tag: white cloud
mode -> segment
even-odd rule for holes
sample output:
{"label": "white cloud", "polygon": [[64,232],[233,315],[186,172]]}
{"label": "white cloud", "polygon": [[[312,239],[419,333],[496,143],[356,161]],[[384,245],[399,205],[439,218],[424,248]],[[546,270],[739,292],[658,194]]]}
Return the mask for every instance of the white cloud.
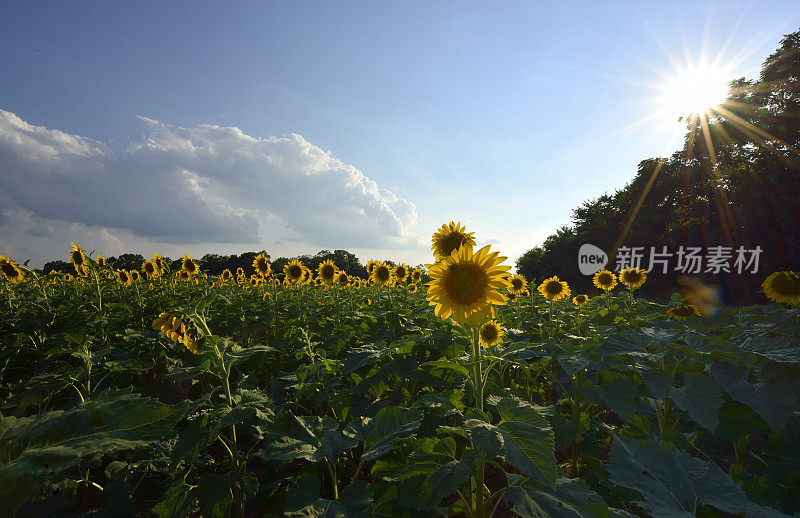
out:
{"label": "white cloud", "polygon": [[30,234],[40,236],[65,228],[52,222],[79,224],[88,228],[109,229],[106,239],[121,232],[143,239],[176,244],[231,243],[267,245],[280,242],[300,242],[327,248],[389,248],[413,246],[416,242],[409,229],[416,223],[415,205],[378,186],[353,166],[344,163],[294,133],[288,138],[254,138],[237,128],[205,125],[183,129],[140,116],[147,125],[147,133],[122,152],[113,152],[101,142],[29,124],[12,113],[0,110],[0,213],[26,211]]}

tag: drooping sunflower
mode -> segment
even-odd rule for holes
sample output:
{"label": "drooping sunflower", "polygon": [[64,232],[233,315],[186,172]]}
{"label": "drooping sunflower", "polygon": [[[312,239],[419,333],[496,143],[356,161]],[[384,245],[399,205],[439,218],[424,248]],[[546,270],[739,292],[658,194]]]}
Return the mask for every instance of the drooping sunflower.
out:
{"label": "drooping sunflower", "polygon": [[516,294],[520,294],[522,292],[526,289],[528,283],[524,276],[520,274],[515,274],[510,277],[509,283],[510,283],[509,291],[510,291]]}
{"label": "drooping sunflower", "polygon": [[327,259],[320,264],[317,269],[317,274],[318,278],[324,283],[328,285],[332,284],[337,271],[337,268],[334,263],[331,259]]}
{"label": "drooping sunflower", "polygon": [[508,286],[504,277],[510,266],[500,264],[508,258],[499,255],[499,252],[489,252],[490,244],[474,253],[472,246],[463,246],[430,267],[429,274],[432,280],[428,284],[427,300],[434,308],[435,315],[443,319],[451,318],[457,322],[465,324],[475,313],[487,313],[493,304],[503,305],[507,302],[500,290]]}
{"label": "drooping sunflower", "polygon": [[85,275],[85,271],[86,259],[84,250],[73,243],[71,245],[72,249],[69,255],[69,262],[73,264],[75,270],[78,275]]}
{"label": "drooping sunflower", "polygon": [[441,228],[432,235],[432,248],[434,256],[437,261],[450,256],[455,251],[459,249],[463,246],[475,246],[474,232],[466,232],[466,227],[462,227],[460,222],[456,223],[451,221],[449,224],[443,224]]}
{"label": "drooping sunflower", "polygon": [[0,255],[0,272],[2,272],[2,275],[11,282],[16,284],[22,282],[24,278],[22,271],[18,267],[14,261],[9,258],[6,258]]}
{"label": "drooping sunflower", "polygon": [[391,270],[389,266],[382,262],[377,262],[379,263],[375,264],[371,276],[371,278],[375,284],[382,286],[389,284],[392,278]]}
{"label": "drooping sunflower", "polygon": [[494,320],[489,320],[482,325],[479,330],[479,342],[481,346],[485,348],[500,344],[504,335],[504,329],[499,323]]}
{"label": "drooping sunflower", "polygon": [[619,275],[620,282],[630,288],[637,288],[643,285],[647,279],[646,271],[642,269],[633,267],[629,267],[622,270]]}
{"label": "drooping sunflower", "polygon": [[271,265],[269,261],[270,257],[264,253],[261,253],[254,258],[252,265],[256,273],[262,277],[266,278],[270,275],[271,271]]}
{"label": "drooping sunflower", "polygon": [[398,263],[392,270],[392,274],[394,278],[395,278],[397,282],[403,282],[408,278],[409,272],[408,266],[402,263]]}
{"label": "drooping sunflower", "polygon": [[762,290],[769,299],[775,302],[788,304],[794,306],[800,304],[800,274],[792,271],[786,271],[782,272],[776,272],[770,275],[762,284]]}
{"label": "drooping sunflower", "polygon": [[187,254],[181,261],[182,271],[185,271],[190,277],[198,273],[199,269],[198,265],[195,262],[191,256]]}
{"label": "drooping sunflower", "polygon": [[302,262],[296,259],[291,261],[284,266],[284,270],[285,280],[292,284],[296,284],[301,283],[304,275],[304,266]]}
{"label": "drooping sunflower", "polygon": [[105,268],[107,265],[107,258],[103,256],[99,256],[98,255],[97,260],[98,267],[103,268]]}
{"label": "drooping sunflower", "polygon": [[417,268],[411,271],[411,282],[414,283],[418,283],[421,281],[422,277],[422,271]]}
{"label": "drooping sunflower", "polygon": [[148,279],[155,277],[157,270],[156,264],[149,260],[145,260],[143,263],[141,268],[143,273],[147,276]]}
{"label": "drooping sunflower", "polygon": [[574,297],[573,297],[572,301],[576,306],[580,306],[587,303],[589,299],[587,295],[581,294],[578,295]]}
{"label": "drooping sunflower", "polygon": [[569,286],[565,281],[560,281],[557,276],[554,276],[545,280],[538,286],[538,290],[547,300],[554,301],[569,297],[571,293]]}
{"label": "drooping sunflower", "polygon": [[671,308],[666,311],[666,315],[676,320],[685,320],[687,317],[692,315],[701,316],[699,308],[693,304],[683,303]]}
{"label": "drooping sunflower", "polygon": [[418,289],[417,284],[410,284],[408,287],[408,292],[411,293],[415,293],[417,290]]}
{"label": "drooping sunflower", "polygon": [[126,270],[122,269],[118,269],[116,272],[116,277],[119,283],[123,284],[125,286],[129,286],[131,283],[131,278]]}
{"label": "drooping sunflower", "polygon": [[595,273],[593,277],[593,283],[596,287],[605,291],[609,291],[613,289],[617,284],[617,279],[614,273],[607,270],[602,270]]}

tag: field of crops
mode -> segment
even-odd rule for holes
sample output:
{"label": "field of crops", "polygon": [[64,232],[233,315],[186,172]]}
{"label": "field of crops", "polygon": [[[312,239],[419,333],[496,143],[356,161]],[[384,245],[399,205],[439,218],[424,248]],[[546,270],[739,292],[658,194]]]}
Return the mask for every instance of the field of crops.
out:
{"label": "field of crops", "polygon": [[301,517],[432,516],[573,516],[577,517],[780,516],[796,514],[800,508],[800,298],[793,295],[800,281],[791,271],[772,277],[764,292],[780,302],[741,308],[721,308],[710,316],[676,296],[666,305],[635,296],[646,275],[634,270],[597,278],[599,289],[580,298],[554,277],[535,283],[509,275],[502,257],[474,245],[461,227],[446,226],[433,238],[437,261],[424,271],[372,262],[359,280],[324,262],[314,273],[295,262],[274,273],[266,256],[257,257],[252,271],[206,276],[189,256],[180,271],[169,271],[157,255],[137,272],[116,271],[75,247],[70,254],[75,272],[41,275],[1,257],[3,276],[0,286],[0,516],[292,516]]}

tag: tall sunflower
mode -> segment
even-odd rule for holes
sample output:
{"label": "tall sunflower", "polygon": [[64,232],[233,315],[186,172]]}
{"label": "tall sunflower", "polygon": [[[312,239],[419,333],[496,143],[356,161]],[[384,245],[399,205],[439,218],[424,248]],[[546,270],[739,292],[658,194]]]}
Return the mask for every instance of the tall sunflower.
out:
{"label": "tall sunflower", "polygon": [[456,223],[451,221],[449,224],[443,224],[441,228],[433,234],[431,247],[436,261],[449,257],[451,253],[459,249],[463,246],[475,246],[474,232],[466,233],[466,227],[463,227],[460,222]]}
{"label": "tall sunflower", "polygon": [[296,259],[291,261],[284,266],[284,272],[285,278],[289,283],[294,284],[301,283],[304,275],[304,266],[302,262]]}
{"label": "tall sunflower", "polygon": [[154,256],[152,261],[156,266],[159,275],[165,272],[166,268],[165,262],[163,257],[160,255],[156,253]]}
{"label": "tall sunflower", "polygon": [[320,264],[317,269],[317,275],[320,280],[327,285],[331,285],[333,283],[337,270],[337,268],[334,263],[331,259],[327,259]]}
{"label": "tall sunflower", "polygon": [[14,284],[19,283],[23,281],[24,277],[22,272],[14,261],[9,258],[6,258],[0,255],[0,271],[4,277]]}
{"label": "tall sunflower", "polygon": [[545,280],[538,286],[538,290],[547,300],[554,301],[569,297],[571,293],[569,286],[565,281],[560,281],[556,275],[550,278]]}
{"label": "tall sunflower", "polygon": [[493,304],[504,305],[506,300],[499,290],[508,287],[504,277],[510,266],[500,264],[508,258],[499,256],[499,252],[489,252],[490,244],[474,253],[472,246],[463,246],[430,267],[429,274],[432,280],[428,284],[427,300],[434,308],[435,315],[443,319],[451,318],[457,322],[465,324],[475,313],[487,313]]}
{"label": "tall sunflower", "polygon": [[77,274],[82,276],[85,275],[86,258],[84,250],[73,243],[71,245],[72,249],[69,255],[69,262],[73,264],[74,267]]}
{"label": "tall sunflower", "polygon": [[146,275],[149,280],[156,276],[157,270],[156,264],[149,260],[145,260],[142,265],[141,270]]}
{"label": "tall sunflower", "polygon": [[489,320],[482,325],[479,330],[479,342],[481,346],[485,348],[500,344],[505,333],[503,328],[499,323],[494,320]]}
{"label": "tall sunflower", "polygon": [[524,276],[517,273],[511,276],[509,281],[510,285],[509,290],[516,294],[522,293],[526,288],[528,283]]}
{"label": "tall sunflower", "polygon": [[620,282],[630,288],[637,288],[643,285],[647,279],[646,271],[642,269],[634,267],[629,267],[622,270],[619,275]]}
{"label": "tall sunflower", "polygon": [[422,272],[420,269],[416,268],[411,272],[411,282],[414,283],[418,283],[421,281],[422,277]]}
{"label": "tall sunflower", "polygon": [[382,286],[389,284],[392,278],[391,270],[389,266],[382,262],[378,262],[374,267],[371,276],[372,281],[376,284]]}
{"label": "tall sunflower", "polygon": [[269,261],[270,256],[263,253],[261,253],[254,258],[252,265],[256,273],[262,277],[265,278],[269,276],[271,272],[271,265]]}
{"label": "tall sunflower", "polygon": [[769,299],[775,302],[782,303],[786,303],[792,306],[800,305],[800,274],[792,271],[785,271],[783,272],[776,272],[770,275],[762,284],[762,290]]}
{"label": "tall sunflower", "polygon": [[605,291],[609,291],[613,289],[617,284],[617,279],[614,273],[607,270],[602,270],[595,273],[593,277],[593,283],[596,287]]}
{"label": "tall sunflower", "polygon": [[125,269],[117,269],[116,272],[116,277],[119,283],[123,284],[125,286],[129,286],[131,283],[131,278],[128,273]]}
{"label": "tall sunflower", "polygon": [[573,297],[572,301],[576,306],[580,306],[587,303],[589,299],[587,296],[588,295],[580,294],[574,297]]}
{"label": "tall sunflower", "polygon": [[188,274],[189,276],[193,276],[199,272],[199,268],[191,256],[187,254],[186,256],[182,258],[181,262],[182,270]]}
{"label": "tall sunflower", "polygon": [[371,276],[374,270],[375,266],[377,266],[381,262],[374,259],[370,259],[365,266],[368,276]]}
{"label": "tall sunflower", "polygon": [[408,266],[402,263],[398,263],[392,270],[392,274],[395,279],[399,282],[404,282],[409,275],[409,270]]}

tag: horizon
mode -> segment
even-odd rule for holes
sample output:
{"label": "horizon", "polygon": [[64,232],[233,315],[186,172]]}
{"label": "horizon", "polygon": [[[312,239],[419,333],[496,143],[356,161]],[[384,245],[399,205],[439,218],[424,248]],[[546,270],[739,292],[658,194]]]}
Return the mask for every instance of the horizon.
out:
{"label": "horizon", "polygon": [[229,255],[264,249],[274,258],[316,254],[316,250],[348,250],[364,263],[371,258],[387,258],[415,265],[431,262],[430,236],[444,224],[458,220],[474,233],[479,247],[489,243],[512,263],[571,219],[572,210],[584,201],[620,189],[633,178],[640,160],[667,156],[681,147],[682,126],[663,112],[662,90],[683,69],[719,66],[728,79],[755,78],[764,59],[778,47],[781,37],[800,26],[800,16],[789,2],[750,2],[638,6],[634,2],[607,7],[584,3],[576,10],[514,3],[501,10],[469,4],[377,6],[351,2],[337,6],[255,5],[243,10],[204,5],[190,12],[154,3],[118,8],[88,2],[79,9],[63,5],[6,5],[0,9],[3,21],[1,60],[12,73],[0,77],[0,253],[41,268],[46,261],[65,259],[71,242],[100,254]]}

